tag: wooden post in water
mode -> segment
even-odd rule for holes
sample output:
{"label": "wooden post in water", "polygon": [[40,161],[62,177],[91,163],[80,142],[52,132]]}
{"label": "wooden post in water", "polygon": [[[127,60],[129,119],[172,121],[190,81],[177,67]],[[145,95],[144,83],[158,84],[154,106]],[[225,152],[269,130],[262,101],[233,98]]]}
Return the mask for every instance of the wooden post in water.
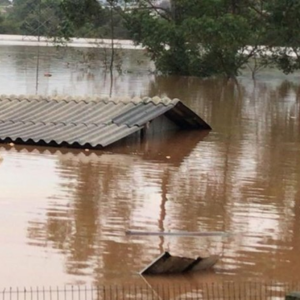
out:
{"label": "wooden post in water", "polygon": [[150,127],[150,122],[147,122],[141,130],[141,139],[144,139],[146,136],[146,134],[148,130]]}

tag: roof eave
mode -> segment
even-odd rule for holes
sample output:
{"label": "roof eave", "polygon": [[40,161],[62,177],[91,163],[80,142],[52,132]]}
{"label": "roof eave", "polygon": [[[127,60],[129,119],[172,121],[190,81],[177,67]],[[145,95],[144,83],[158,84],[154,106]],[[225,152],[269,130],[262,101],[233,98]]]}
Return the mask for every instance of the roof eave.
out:
{"label": "roof eave", "polygon": [[211,130],[212,128],[199,116],[180,101],[178,101],[178,103],[171,109],[165,113],[166,117],[176,124],[181,128],[186,129],[194,129]]}

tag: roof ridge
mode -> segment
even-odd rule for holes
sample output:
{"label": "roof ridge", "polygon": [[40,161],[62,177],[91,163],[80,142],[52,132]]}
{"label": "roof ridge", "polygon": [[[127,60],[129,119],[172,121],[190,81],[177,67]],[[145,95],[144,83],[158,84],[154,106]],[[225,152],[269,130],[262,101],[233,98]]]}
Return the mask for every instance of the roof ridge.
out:
{"label": "roof ridge", "polygon": [[2,94],[4,95],[0,95],[0,101],[19,101],[17,102],[26,101],[30,102],[33,101],[44,101],[49,102],[53,101],[58,102],[63,102],[67,103],[71,102],[80,103],[97,103],[102,102],[106,104],[111,103],[117,104],[119,103],[128,104],[133,103],[131,104],[137,105],[143,103],[147,104],[151,102],[156,105],[162,104],[166,106],[170,105],[175,106],[180,100],[176,98],[172,99],[165,96],[163,97],[156,96],[152,97],[140,97],[136,96],[131,98],[129,97],[118,97],[96,96],[77,96],[57,95],[53,96],[33,95],[22,95],[24,94],[17,95],[11,94],[13,95],[6,95]]}

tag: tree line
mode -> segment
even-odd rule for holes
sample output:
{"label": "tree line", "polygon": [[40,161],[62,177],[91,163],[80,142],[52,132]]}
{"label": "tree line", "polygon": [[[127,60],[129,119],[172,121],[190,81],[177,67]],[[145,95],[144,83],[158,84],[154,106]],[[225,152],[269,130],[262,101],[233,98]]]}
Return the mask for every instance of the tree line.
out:
{"label": "tree line", "polygon": [[[106,5],[102,5],[96,0],[14,0],[11,2],[8,0],[0,0],[0,34],[10,34],[31,35],[64,38],[76,37],[97,38],[110,38],[110,21],[111,23],[110,8]],[[114,22],[115,32],[116,36],[120,38],[129,38],[128,32],[124,26],[123,21],[120,15],[115,14],[113,22]]]}
{"label": "tree line", "polygon": [[235,78],[247,63],[254,73],[261,67],[274,66],[289,74],[300,68],[300,0],[37,0],[0,0],[0,33],[42,35],[67,39],[71,37],[120,38],[130,38],[144,46],[159,71],[166,74],[207,77],[219,75]]}

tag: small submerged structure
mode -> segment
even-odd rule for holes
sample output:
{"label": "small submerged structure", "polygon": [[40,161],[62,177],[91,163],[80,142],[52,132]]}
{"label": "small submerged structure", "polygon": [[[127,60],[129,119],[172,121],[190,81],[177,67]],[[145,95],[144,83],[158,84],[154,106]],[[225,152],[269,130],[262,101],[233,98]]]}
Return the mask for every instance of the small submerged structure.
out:
{"label": "small submerged structure", "polygon": [[217,262],[220,256],[214,255],[205,258],[199,257],[195,259],[186,257],[177,256],[173,256],[168,252],[164,252],[158,257],[149,265],[139,273],[142,275],[153,275],[176,274],[180,274],[190,272],[201,271],[209,269],[213,267]]}
{"label": "small submerged structure", "polygon": [[16,143],[74,147],[97,148],[105,147],[130,136],[144,137],[158,135],[165,131],[179,129],[211,130],[211,128],[203,119],[190,109],[178,99],[161,98],[157,97],[131,98],[83,97],[61,97],[0,95],[0,142],[12,142]]}

